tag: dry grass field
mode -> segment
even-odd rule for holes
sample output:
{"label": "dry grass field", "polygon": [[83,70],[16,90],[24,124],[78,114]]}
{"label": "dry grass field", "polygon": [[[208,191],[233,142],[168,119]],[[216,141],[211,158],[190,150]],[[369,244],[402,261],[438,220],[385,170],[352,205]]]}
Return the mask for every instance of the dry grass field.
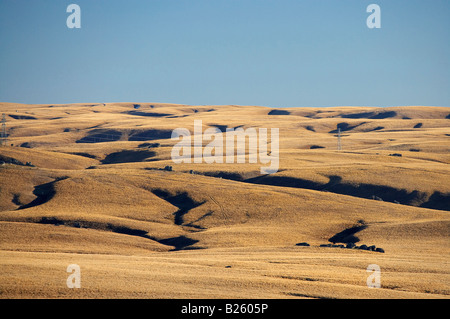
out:
{"label": "dry grass field", "polygon": [[[0,113],[6,113],[8,138],[7,145],[0,148],[0,298],[355,298],[450,298],[450,108],[417,106],[380,108],[368,107],[293,108],[275,109],[258,106],[197,106],[155,103],[125,103],[50,105],[31,105],[0,103]],[[261,174],[262,163],[173,163],[170,152],[178,141],[170,138],[175,128],[194,130],[194,120],[201,120],[204,128],[279,128],[279,170],[273,174]],[[69,264],[78,264],[81,270],[81,289],[69,289],[66,284]],[[381,288],[369,288],[367,267],[372,264],[380,265]],[[379,251],[341,247],[349,244],[382,247]],[[337,150],[337,127],[341,132],[341,150]],[[305,242],[310,246],[296,245]]]}

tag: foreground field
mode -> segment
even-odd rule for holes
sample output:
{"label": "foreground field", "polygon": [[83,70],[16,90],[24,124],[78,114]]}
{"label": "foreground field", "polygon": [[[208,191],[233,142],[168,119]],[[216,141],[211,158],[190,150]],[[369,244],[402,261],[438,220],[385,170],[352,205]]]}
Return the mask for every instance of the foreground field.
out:
{"label": "foreground field", "polygon": [[[67,298],[264,298],[270,299],[301,298],[448,298],[448,269],[442,266],[449,260],[441,255],[421,257],[414,254],[397,256],[351,251],[335,251],[331,248],[258,247],[197,250],[150,254],[146,256],[109,254],[42,253],[32,252],[2,251],[2,294],[12,298],[32,297]],[[81,289],[68,289],[66,285],[67,274],[66,267],[75,262],[81,267]],[[374,263],[380,265],[382,289],[368,288],[366,282],[368,275],[367,266]]]}
{"label": "foreground field", "polygon": [[[8,146],[0,148],[0,298],[450,298],[450,260],[449,256],[450,206],[450,109],[437,107],[360,108],[302,108],[274,109],[252,106],[196,106],[142,103],[51,105],[23,105],[0,103],[0,111],[8,116]],[[194,120],[202,120],[204,128],[279,128],[280,143],[279,170],[274,174],[261,174],[262,163],[173,163],[170,152],[177,141],[170,138],[175,127],[193,130]],[[81,270],[81,289],[69,289],[66,284],[69,264],[78,264]],[[374,263],[381,268],[381,288],[368,288],[367,279],[371,273],[365,270]],[[341,130],[342,150],[337,151],[337,127]],[[379,251],[359,249],[362,245],[378,247]],[[352,250],[338,246],[356,245]],[[247,148],[247,158],[254,150]],[[310,246],[296,246],[305,241]]]}

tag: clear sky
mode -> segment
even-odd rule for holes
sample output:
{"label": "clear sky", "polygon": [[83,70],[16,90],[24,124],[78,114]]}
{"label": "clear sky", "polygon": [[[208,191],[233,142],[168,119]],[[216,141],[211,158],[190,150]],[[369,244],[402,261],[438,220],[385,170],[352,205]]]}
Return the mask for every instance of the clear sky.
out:
{"label": "clear sky", "polygon": [[[21,103],[130,102],[161,102],[199,105],[212,104],[262,105],[274,107],[307,106],[385,106],[418,105],[450,106],[450,0],[444,0],[218,0],[0,0],[0,101]],[[66,7],[73,2],[81,7],[81,29],[68,29]],[[368,29],[366,7],[373,2],[381,7],[381,29]]]}

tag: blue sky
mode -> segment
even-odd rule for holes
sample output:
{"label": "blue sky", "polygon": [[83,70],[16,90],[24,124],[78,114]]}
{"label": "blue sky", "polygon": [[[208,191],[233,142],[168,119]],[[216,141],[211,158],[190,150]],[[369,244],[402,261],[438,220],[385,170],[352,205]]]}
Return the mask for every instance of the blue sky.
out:
{"label": "blue sky", "polygon": [[[0,0],[0,101],[23,103],[126,102],[161,102],[199,105],[212,104],[262,105],[274,107],[369,106],[423,105],[450,106],[450,1],[446,0],[370,0],[141,0],[33,0]],[[70,29],[66,27],[67,5],[75,3],[81,7],[81,29]],[[373,2],[381,7],[381,29],[368,29],[366,7]]]}

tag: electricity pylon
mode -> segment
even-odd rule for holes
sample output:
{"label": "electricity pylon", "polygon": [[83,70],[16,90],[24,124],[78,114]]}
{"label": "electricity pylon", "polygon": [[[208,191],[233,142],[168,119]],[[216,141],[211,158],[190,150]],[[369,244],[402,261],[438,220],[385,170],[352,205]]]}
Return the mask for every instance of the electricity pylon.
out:
{"label": "electricity pylon", "polygon": [[338,136],[337,145],[337,149],[339,152],[342,148],[341,141],[341,131],[339,127],[338,129],[338,133],[337,138]]}
{"label": "electricity pylon", "polygon": [[0,137],[0,146],[6,146],[7,144],[6,124],[6,116],[3,112],[2,117],[2,127]]}

